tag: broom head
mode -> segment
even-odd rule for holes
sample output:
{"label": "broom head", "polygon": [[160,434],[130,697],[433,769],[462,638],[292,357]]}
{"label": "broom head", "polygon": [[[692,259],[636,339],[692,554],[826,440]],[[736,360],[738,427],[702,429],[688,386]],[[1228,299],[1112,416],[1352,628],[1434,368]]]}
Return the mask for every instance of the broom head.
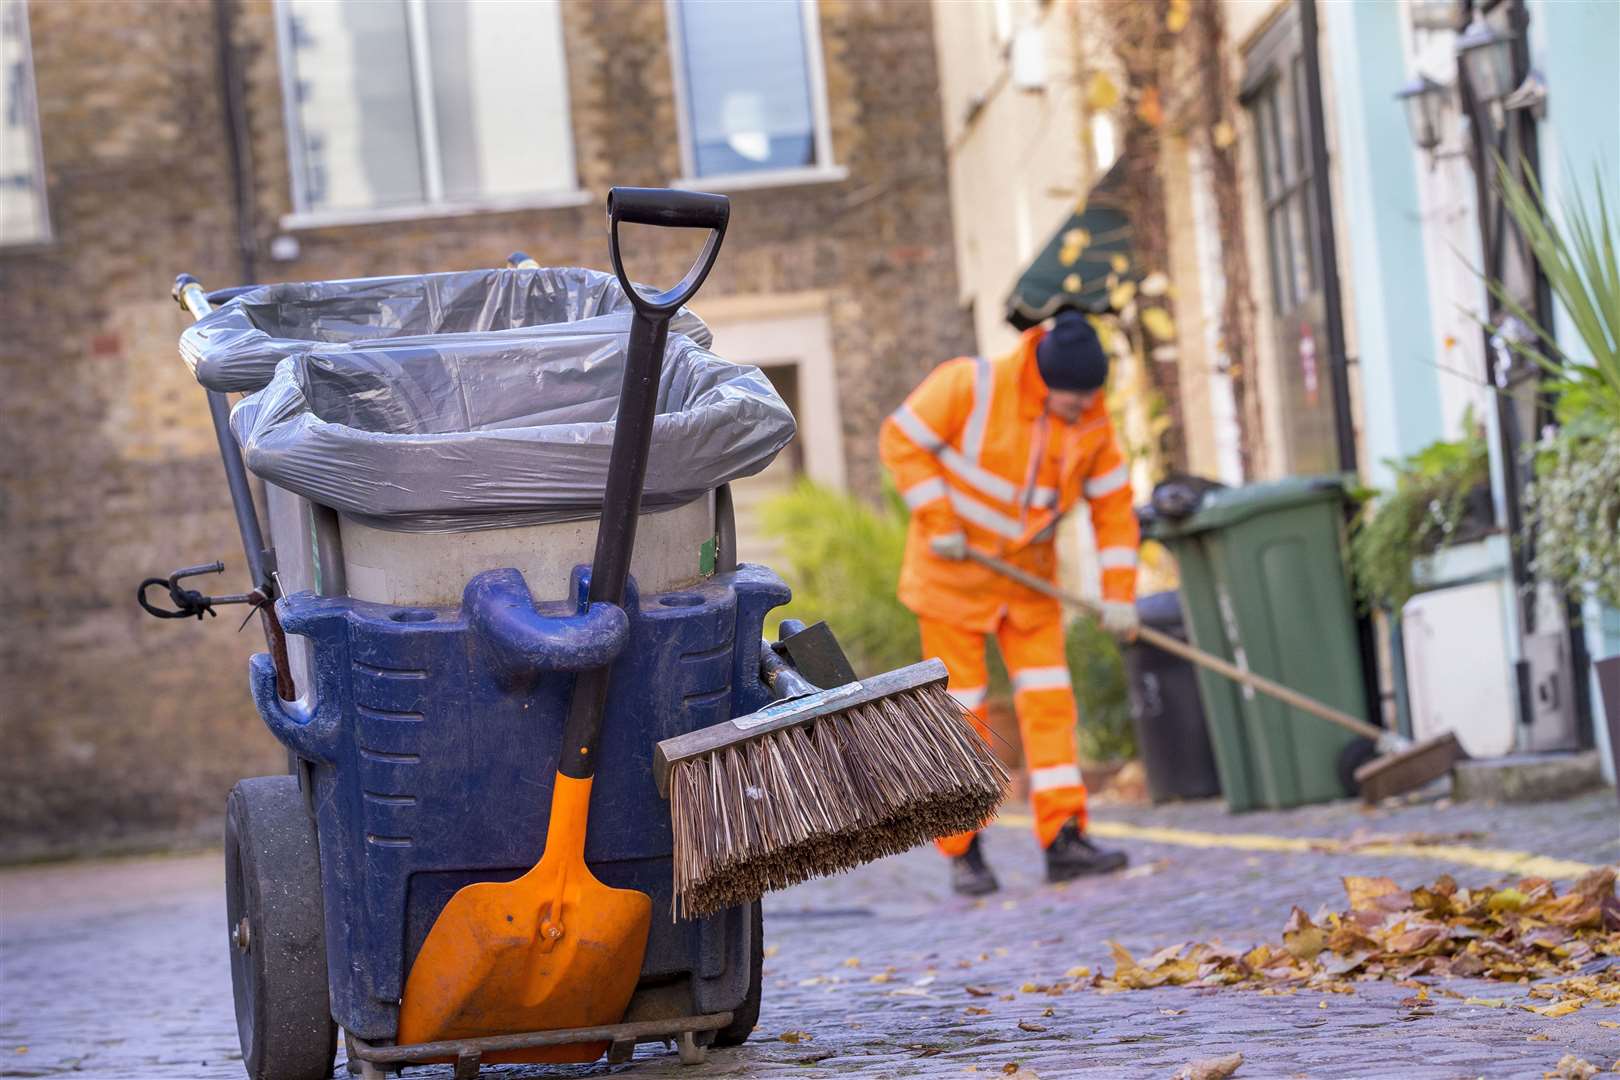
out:
{"label": "broom head", "polygon": [[661,742],[656,747],[654,769],[660,791],[669,799],[673,827],[675,911],[688,918],[700,917],[814,877],[840,872],[941,836],[979,829],[1003,799],[1010,777],[971,723],[970,715],[945,691],[946,669],[937,658],[843,686],[773,703],[758,712]]}

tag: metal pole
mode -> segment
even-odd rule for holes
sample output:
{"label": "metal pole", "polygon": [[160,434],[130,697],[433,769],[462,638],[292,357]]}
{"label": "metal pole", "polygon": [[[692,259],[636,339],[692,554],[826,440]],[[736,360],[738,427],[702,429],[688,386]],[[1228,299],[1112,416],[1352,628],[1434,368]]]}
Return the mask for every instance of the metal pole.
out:
{"label": "metal pole", "polygon": [[1350,406],[1350,392],[1334,222],[1318,43],[1318,29],[1315,0],[1296,0],[1300,16],[1310,147],[1314,222],[1319,244],[1327,339],[1334,400],[1334,420],[1340,471],[1356,475],[1358,466],[1354,427]]}

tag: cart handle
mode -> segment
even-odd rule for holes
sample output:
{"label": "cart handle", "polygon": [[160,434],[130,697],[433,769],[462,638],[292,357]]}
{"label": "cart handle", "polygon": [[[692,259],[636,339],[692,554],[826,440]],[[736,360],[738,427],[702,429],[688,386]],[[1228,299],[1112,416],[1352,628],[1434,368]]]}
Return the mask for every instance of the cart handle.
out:
{"label": "cart handle", "polygon": [[[729,222],[730,201],[723,195],[670,189],[613,187],[608,193],[607,206],[610,229],[610,253],[615,273],[636,310],[648,318],[671,315],[696,293],[714,265]],[[649,296],[640,292],[631,281],[624,268],[618,227],[621,222],[678,228],[705,228],[711,230],[702,251],[681,281],[669,290]]]}

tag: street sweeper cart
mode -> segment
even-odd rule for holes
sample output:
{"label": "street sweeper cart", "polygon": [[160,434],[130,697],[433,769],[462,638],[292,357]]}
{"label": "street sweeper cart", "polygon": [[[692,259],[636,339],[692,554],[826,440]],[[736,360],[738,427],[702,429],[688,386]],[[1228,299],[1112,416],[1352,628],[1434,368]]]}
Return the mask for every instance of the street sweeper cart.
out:
{"label": "street sweeper cart", "polygon": [[[716,357],[707,327],[686,308],[716,260],[730,219],[727,199],[691,192],[615,188],[607,200],[612,275],[513,258],[502,270],[206,290],[183,274],[175,296],[194,317],[180,350],[206,390],[251,578],[246,592],[210,596],[196,586],[217,561],[144,581],[138,599],[155,616],[200,619],[231,603],[257,611],[269,647],[250,661],[250,690],[263,721],[289,751],[289,774],[241,780],[229,795],[226,820],[227,926],[238,1026],[249,1076],[290,1080],[329,1076],[340,1028],[352,1071],[376,1078],[407,1063],[450,1062],[459,1078],[496,1063],[625,1061],[639,1042],[675,1042],[684,1062],[747,1039],[761,1004],[762,893],[980,823],[995,808],[1008,779],[949,696],[937,661],[859,681],[826,628],[785,621],[779,642],[761,641],[765,614],[791,596],[771,569],[737,562],[728,482],[762,470],[793,436],[793,418],[760,372]],[[682,281],[665,292],[632,284],[620,256],[620,223],[706,230],[704,250]]]}

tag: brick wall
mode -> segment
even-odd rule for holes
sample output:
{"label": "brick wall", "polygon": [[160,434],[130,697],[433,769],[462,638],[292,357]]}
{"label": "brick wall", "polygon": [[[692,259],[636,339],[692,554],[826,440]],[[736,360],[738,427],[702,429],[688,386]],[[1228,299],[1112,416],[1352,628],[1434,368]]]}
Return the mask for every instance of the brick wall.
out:
{"label": "brick wall", "polygon": [[[0,858],[138,844],[180,833],[214,835],[225,793],[236,777],[279,770],[284,756],[261,727],[244,691],[245,656],[263,645],[255,625],[238,634],[231,611],[203,625],[151,620],[132,603],[135,582],[187,562],[225,558],[229,587],[240,588],[242,560],[201,393],[176,357],[173,341],[187,320],[166,297],[175,272],[188,270],[213,287],[241,277],[212,4],[156,0],[92,5],[32,0],[30,15],[54,243],[26,251],[0,251],[0,367],[6,386],[0,435],[0,684],[6,752],[0,763]],[[878,421],[936,361],[972,350],[970,319],[958,308],[928,4],[822,0],[820,15],[835,159],[849,170],[847,181],[735,193],[731,232],[705,297],[820,291],[828,295],[850,484],[872,496],[880,482],[872,446]],[[548,263],[606,266],[602,198],[610,184],[662,185],[681,171],[663,3],[570,3],[564,9],[576,159],[590,205],[297,231],[299,258],[274,263],[268,249],[291,205],[273,12],[270,0],[230,0],[244,96],[256,265],[263,281],[492,266],[518,246]],[[672,282],[691,254],[678,238],[653,234],[637,249],[636,276]]]}

